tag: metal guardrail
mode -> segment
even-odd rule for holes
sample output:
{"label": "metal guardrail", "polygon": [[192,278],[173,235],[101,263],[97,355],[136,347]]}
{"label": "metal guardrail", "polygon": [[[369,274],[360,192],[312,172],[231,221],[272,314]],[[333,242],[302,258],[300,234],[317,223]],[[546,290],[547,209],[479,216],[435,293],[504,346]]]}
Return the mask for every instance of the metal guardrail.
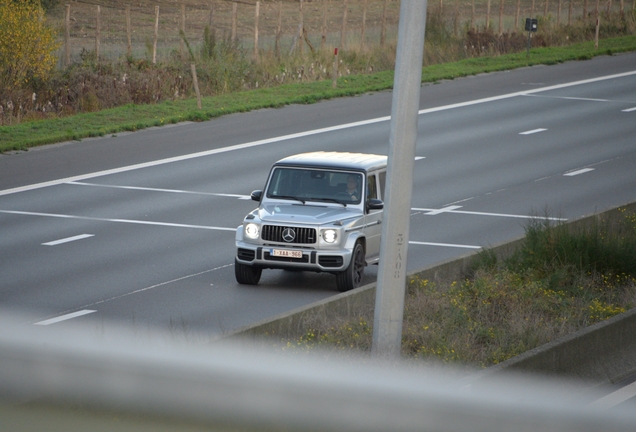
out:
{"label": "metal guardrail", "polygon": [[471,384],[466,372],[440,367],[426,368],[356,357],[341,358],[327,353],[276,352],[262,347],[210,340],[203,335],[189,334],[178,335],[147,330],[131,330],[87,319],[81,329],[69,322],[46,327],[32,325],[26,316],[0,312],[0,429],[13,431],[54,430],[170,430],[411,431],[484,431],[633,432],[636,428],[636,414],[617,410],[600,410],[586,405],[595,397],[571,382],[546,381],[537,377],[510,376]]}

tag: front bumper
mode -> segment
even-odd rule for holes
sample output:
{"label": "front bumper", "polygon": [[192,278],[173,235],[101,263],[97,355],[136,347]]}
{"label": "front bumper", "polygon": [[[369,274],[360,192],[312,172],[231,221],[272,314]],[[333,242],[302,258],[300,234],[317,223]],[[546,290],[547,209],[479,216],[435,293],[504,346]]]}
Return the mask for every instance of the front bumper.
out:
{"label": "front bumper", "polygon": [[[348,267],[351,259],[351,251],[345,249],[341,250],[322,250],[299,248],[292,248],[281,246],[263,246],[237,241],[236,243],[237,251],[236,258],[241,264],[256,266],[261,268],[280,269],[292,269],[319,272],[336,272],[344,270]],[[274,256],[274,249],[286,251],[302,251],[302,258],[297,258],[278,256]]]}

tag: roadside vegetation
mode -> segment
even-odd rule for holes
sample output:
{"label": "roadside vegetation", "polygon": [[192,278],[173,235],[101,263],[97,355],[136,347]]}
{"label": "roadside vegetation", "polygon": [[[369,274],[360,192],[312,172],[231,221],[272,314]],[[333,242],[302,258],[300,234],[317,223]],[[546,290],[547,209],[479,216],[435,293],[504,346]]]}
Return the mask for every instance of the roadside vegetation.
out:
{"label": "roadside vegetation", "polygon": [[[636,214],[622,210],[619,217],[597,221],[585,227],[551,223],[538,219],[528,225],[523,245],[508,259],[500,260],[488,249],[476,256],[470,274],[460,280],[434,282],[415,277],[408,281],[403,327],[402,358],[482,368],[496,364],[553,340],[626,311],[636,305]],[[372,310],[339,323],[319,323],[300,337],[282,340],[279,346],[286,351],[303,352],[319,348],[325,351],[367,353],[371,351],[372,329]]]}
{"label": "roadside vegetation", "polygon": [[[258,60],[242,42],[206,27],[197,43],[191,43],[182,35],[192,55],[185,58],[176,47],[163,61],[153,64],[148,53],[141,56],[125,55],[109,60],[97,58],[95,50],[82,50],[78,61],[64,67],[54,68],[50,57],[60,45],[51,38],[51,29],[37,0],[23,2],[0,0],[1,16],[26,16],[22,23],[0,28],[0,50],[0,108],[0,151],[25,150],[32,146],[118,133],[184,121],[202,121],[225,114],[292,104],[312,103],[321,100],[390,89],[393,84],[395,40],[381,44],[353,45],[339,52],[337,88],[332,88],[333,56],[331,47],[287,51],[264,48]],[[431,7],[428,14],[423,81],[429,83],[477,74],[542,64],[553,64],[636,50],[636,21],[633,9],[621,12],[603,12],[599,48],[594,47],[595,28],[591,19],[577,19],[567,25],[556,25],[551,14],[539,18],[539,31],[532,37],[532,49],[526,54],[527,32],[495,33],[493,26],[479,27],[460,21],[453,8],[442,9]],[[196,104],[190,61],[195,63],[202,100],[200,110]],[[62,5],[55,0],[43,2],[50,16],[60,16]],[[25,57],[25,53],[36,53],[38,57]]]}

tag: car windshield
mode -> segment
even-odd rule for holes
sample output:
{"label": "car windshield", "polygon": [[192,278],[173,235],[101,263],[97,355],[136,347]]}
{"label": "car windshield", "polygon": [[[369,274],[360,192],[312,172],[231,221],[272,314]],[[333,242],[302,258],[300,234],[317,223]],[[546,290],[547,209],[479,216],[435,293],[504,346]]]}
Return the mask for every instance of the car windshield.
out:
{"label": "car windshield", "polygon": [[362,194],[363,176],[358,172],[336,171],[315,169],[299,168],[276,167],[273,172],[268,186],[266,196],[270,198],[289,199],[303,202],[310,201],[335,202],[345,204],[360,204]]}

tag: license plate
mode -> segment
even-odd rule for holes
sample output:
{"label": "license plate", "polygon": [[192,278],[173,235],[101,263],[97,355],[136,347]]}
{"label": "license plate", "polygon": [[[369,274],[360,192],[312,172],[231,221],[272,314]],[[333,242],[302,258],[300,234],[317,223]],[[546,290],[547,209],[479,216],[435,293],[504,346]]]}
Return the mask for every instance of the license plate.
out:
{"label": "license plate", "polygon": [[281,257],[300,258],[298,259],[302,258],[302,251],[288,250],[271,249],[270,253],[272,256]]}

